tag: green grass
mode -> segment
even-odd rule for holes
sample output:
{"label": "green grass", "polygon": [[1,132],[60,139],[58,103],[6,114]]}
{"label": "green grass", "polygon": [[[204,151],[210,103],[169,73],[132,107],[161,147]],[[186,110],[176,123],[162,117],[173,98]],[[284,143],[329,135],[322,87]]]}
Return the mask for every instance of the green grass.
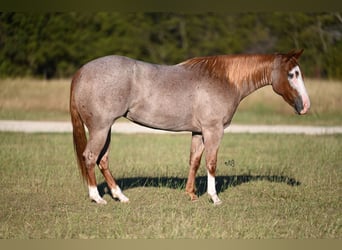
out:
{"label": "green grass", "polygon": [[[342,125],[342,114],[341,110],[342,102],[340,95],[342,92],[342,83],[337,81],[319,80],[307,79],[306,84],[312,104],[310,111],[307,115],[303,116],[294,115],[294,111],[288,104],[283,101],[281,97],[274,93],[270,86],[261,89],[252,94],[242,101],[233,119],[233,124],[291,124],[314,125]],[[70,121],[68,109],[69,98],[70,79],[54,80],[48,81],[32,79],[0,79],[0,119],[29,120],[61,120]]]}
{"label": "green grass", "polygon": [[[190,202],[184,192],[184,186],[188,171],[188,159],[190,143],[190,135],[113,135],[111,149],[111,169],[125,193],[130,199],[130,204],[122,204],[113,200],[107,193],[103,196],[109,203],[104,206],[97,205],[89,201],[86,189],[79,176],[73,152],[71,134],[40,134],[0,133],[0,157],[1,189],[0,202],[0,238],[20,239],[43,238],[193,238],[227,239],[238,238],[342,238],[341,198],[342,150],[341,135],[320,136],[284,135],[226,134],[221,145],[218,158],[217,185],[223,204],[217,207],[210,203],[205,192],[206,174],[203,162],[198,174],[197,183],[200,197],[198,202]],[[103,183],[103,179],[97,170],[99,184]],[[224,163],[234,160],[234,167]]]}

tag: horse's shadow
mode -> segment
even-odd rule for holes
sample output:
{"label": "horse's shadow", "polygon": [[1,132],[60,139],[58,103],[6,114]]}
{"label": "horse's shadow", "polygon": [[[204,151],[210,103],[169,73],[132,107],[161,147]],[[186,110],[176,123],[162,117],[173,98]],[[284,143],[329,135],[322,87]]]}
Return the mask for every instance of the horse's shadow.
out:
{"label": "horse's shadow", "polygon": [[[239,186],[244,183],[255,181],[261,181],[263,180],[271,182],[280,183],[284,183],[290,186],[298,186],[302,183],[293,178],[281,175],[257,175],[243,174],[245,175],[225,176],[216,176],[216,188],[218,193],[222,192],[231,187]],[[117,184],[121,187],[122,190],[125,190],[138,187],[165,187],[173,189],[184,189],[186,184],[187,178],[173,177],[131,177],[127,178],[122,178],[117,180]],[[199,197],[206,193],[207,187],[207,176],[198,176],[195,181],[196,187],[196,192]],[[98,189],[101,196],[107,194],[111,195],[106,181],[98,185]]]}

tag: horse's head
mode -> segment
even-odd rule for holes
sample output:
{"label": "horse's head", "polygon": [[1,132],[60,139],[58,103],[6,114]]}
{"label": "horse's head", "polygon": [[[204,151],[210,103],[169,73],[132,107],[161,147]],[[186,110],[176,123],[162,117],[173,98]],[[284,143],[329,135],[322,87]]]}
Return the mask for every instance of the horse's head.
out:
{"label": "horse's head", "polygon": [[298,51],[292,51],[286,54],[278,54],[276,60],[274,69],[272,73],[272,86],[274,91],[283,97],[285,101],[291,105],[295,109],[298,114],[305,114],[309,110],[310,106],[310,102],[304,83],[303,77],[298,63],[298,59],[304,50]]}

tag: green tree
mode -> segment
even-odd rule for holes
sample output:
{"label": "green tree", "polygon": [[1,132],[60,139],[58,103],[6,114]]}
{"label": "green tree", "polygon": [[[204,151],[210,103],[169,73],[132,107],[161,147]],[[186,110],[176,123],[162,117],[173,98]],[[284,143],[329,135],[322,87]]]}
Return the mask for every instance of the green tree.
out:
{"label": "green tree", "polygon": [[13,76],[31,76],[48,78],[55,77],[69,77],[83,64],[95,58],[112,54],[123,55],[154,63],[173,64],[195,56],[222,54],[249,53],[262,53],[285,52],[295,48],[304,48],[305,52],[300,61],[306,75],[314,77],[342,78],[341,66],[342,50],[342,19],[340,13],[286,13],[282,12],[274,13],[201,13],[192,14],[186,13],[114,13],[103,12],[95,13],[74,13],[0,13],[0,76],[4,77]]}

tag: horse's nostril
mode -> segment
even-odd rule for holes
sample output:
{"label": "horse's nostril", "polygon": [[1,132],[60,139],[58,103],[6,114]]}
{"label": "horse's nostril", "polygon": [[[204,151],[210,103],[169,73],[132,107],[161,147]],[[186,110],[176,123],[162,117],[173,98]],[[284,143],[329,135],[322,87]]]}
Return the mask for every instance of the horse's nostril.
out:
{"label": "horse's nostril", "polygon": [[310,107],[310,103],[306,103],[305,101],[304,106],[304,107],[300,113],[301,115],[306,114]]}

